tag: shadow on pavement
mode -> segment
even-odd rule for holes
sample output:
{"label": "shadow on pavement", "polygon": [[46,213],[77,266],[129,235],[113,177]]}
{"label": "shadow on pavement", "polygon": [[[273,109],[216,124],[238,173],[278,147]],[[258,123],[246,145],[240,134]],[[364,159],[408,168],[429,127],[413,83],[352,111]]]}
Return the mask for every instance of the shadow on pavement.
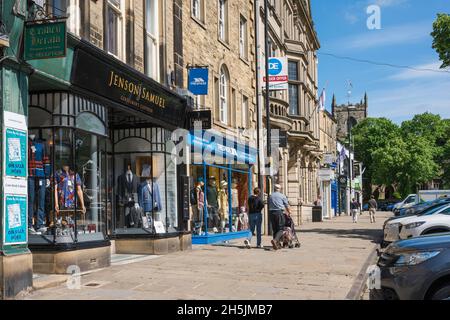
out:
{"label": "shadow on pavement", "polygon": [[378,244],[382,242],[383,234],[382,230],[372,229],[351,229],[347,230],[343,229],[339,230],[333,229],[310,229],[306,230],[300,230],[296,231],[301,235],[302,234],[314,233],[319,234],[331,235],[335,236],[339,238],[356,239],[360,239],[369,240],[374,243]]}

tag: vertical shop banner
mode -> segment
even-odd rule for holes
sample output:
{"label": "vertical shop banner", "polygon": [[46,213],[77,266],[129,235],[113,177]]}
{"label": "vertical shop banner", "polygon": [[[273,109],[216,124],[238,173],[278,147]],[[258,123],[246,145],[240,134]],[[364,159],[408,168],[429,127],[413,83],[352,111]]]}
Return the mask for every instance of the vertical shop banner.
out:
{"label": "vertical shop banner", "polygon": [[10,112],[3,112],[3,139],[2,143],[3,147],[3,190],[3,212],[2,216],[3,220],[3,244],[8,245],[13,245],[26,244],[28,240],[27,225],[27,208],[28,204],[27,175],[28,162],[27,147],[27,121],[25,116]]}
{"label": "vertical shop banner", "polygon": [[208,68],[191,68],[190,70],[189,68],[188,83],[189,83],[188,90],[192,92],[195,95],[208,95],[209,70]]}
{"label": "vertical shop banner", "polygon": [[282,90],[289,90],[288,80],[289,82],[288,69],[288,61],[287,57],[273,57],[269,59],[269,79],[266,78],[265,73],[265,67],[262,71],[264,72],[263,81],[263,91],[266,87],[266,83],[268,79],[269,82],[269,90],[273,91]]}

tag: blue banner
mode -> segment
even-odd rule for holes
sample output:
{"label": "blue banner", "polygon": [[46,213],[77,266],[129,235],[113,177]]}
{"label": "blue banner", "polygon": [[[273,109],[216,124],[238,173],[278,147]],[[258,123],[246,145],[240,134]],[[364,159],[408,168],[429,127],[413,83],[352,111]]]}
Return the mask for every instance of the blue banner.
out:
{"label": "blue banner", "polygon": [[192,92],[195,95],[208,95],[209,70],[206,68],[191,68],[193,69],[189,69],[188,82],[188,90]]}
{"label": "blue banner", "polygon": [[6,176],[22,177],[25,178],[27,177],[27,136],[26,132],[8,128],[6,130],[6,147],[5,162]]}

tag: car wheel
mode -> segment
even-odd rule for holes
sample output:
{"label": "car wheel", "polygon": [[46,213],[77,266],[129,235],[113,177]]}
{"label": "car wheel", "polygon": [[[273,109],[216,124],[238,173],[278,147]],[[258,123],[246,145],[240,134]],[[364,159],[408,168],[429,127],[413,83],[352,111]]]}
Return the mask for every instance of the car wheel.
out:
{"label": "car wheel", "polygon": [[450,302],[450,282],[449,282],[438,288],[431,296],[431,300],[449,300]]}

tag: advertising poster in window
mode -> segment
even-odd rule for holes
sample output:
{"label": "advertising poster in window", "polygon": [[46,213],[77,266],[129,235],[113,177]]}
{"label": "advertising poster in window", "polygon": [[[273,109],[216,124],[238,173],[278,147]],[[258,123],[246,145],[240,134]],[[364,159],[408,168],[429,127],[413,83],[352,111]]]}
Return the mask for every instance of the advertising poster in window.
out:
{"label": "advertising poster in window", "polygon": [[27,177],[27,136],[26,132],[10,128],[6,128],[5,133],[6,142],[5,145],[6,150],[5,157],[6,165],[5,163],[6,176],[22,177],[25,178]]}
{"label": "advertising poster in window", "polygon": [[28,240],[27,223],[28,225],[27,212],[28,200],[27,177],[28,162],[27,155],[28,144],[27,137],[27,123],[25,115],[4,111],[3,116],[3,137],[2,141],[3,149],[3,195],[3,213],[2,217],[3,235],[3,244],[8,245],[15,245],[26,244]]}
{"label": "advertising poster in window", "polygon": [[27,196],[21,195],[6,195],[5,198],[4,209],[5,207],[4,232],[4,239],[3,243],[6,245],[10,245],[27,244]]}

